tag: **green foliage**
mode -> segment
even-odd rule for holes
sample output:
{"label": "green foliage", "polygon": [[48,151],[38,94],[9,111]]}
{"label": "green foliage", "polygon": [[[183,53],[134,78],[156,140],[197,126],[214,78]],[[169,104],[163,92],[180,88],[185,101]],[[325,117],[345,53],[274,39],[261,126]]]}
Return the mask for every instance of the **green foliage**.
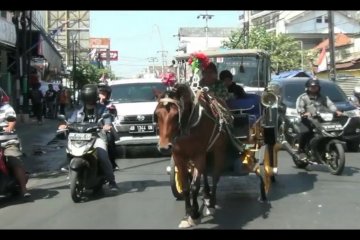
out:
{"label": "green foliage", "polygon": [[[95,65],[88,63],[82,63],[79,65],[77,65],[75,75],[75,80],[77,88],[79,89],[84,85],[90,83],[99,83],[99,80],[104,73],[108,74],[108,75],[111,79],[115,79],[115,77],[113,73],[108,69],[103,68],[99,68]],[[73,76],[73,72],[71,72],[71,76]]]}
{"label": "green foliage", "polygon": [[241,31],[233,32],[228,41],[223,42],[223,46],[232,49],[262,49],[270,53],[271,59],[271,66],[274,71],[279,72],[301,68],[301,55],[300,42],[291,37],[284,34],[279,34],[277,35],[273,32],[267,32],[264,27],[253,27],[248,35]]}

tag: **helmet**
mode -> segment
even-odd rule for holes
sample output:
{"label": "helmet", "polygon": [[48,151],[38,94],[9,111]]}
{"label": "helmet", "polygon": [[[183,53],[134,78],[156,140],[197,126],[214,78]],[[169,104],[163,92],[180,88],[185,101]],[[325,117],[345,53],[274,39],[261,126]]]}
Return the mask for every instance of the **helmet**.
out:
{"label": "helmet", "polygon": [[355,86],[354,90],[354,94],[355,96],[360,97],[360,86]]}
{"label": "helmet", "polygon": [[112,91],[111,87],[105,84],[99,84],[98,87],[99,94],[101,92],[106,92],[107,94],[107,99],[110,99]]}
{"label": "helmet", "polygon": [[81,90],[81,98],[85,105],[86,104],[95,104],[97,100],[98,96],[98,89],[97,85],[93,84],[87,84],[83,86]]}
{"label": "helmet", "polygon": [[311,79],[307,81],[305,86],[308,88],[311,86],[319,86],[320,88],[320,84],[319,80],[313,79]]}
{"label": "helmet", "polygon": [[310,91],[309,90],[309,87],[314,86],[318,86],[319,88],[318,92],[320,92],[320,88],[321,89],[319,80],[315,79],[310,79],[306,82],[305,87],[306,92]]}

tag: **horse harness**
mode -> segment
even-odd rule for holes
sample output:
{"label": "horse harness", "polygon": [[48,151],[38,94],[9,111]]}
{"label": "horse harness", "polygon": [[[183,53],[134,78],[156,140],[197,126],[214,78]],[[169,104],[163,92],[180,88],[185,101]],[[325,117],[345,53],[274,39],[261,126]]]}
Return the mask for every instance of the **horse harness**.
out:
{"label": "horse harness", "polygon": [[[158,101],[166,106],[169,103],[173,103],[177,107],[179,112],[179,116],[178,123],[179,123],[180,135],[187,134],[190,130],[190,128],[197,126],[199,123],[203,113],[215,123],[211,136],[208,142],[207,152],[209,151],[219,137],[221,133],[225,131],[223,126],[226,124],[231,126],[233,117],[230,115],[226,116],[226,109],[213,97],[208,94],[207,91],[202,88],[198,88],[196,92],[195,91],[195,96],[192,102],[192,107],[188,122],[187,122],[186,126],[181,126],[181,119],[184,109],[184,103],[182,99],[178,100],[170,98],[167,94],[166,96]],[[211,115],[200,103],[200,99],[209,104]],[[191,92],[194,93],[194,91]]]}

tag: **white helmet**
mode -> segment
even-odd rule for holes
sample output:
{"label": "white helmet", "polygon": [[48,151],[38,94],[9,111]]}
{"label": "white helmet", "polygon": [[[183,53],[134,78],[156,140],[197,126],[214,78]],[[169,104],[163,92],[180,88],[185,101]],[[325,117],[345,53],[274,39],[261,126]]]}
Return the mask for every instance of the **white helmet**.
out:
{"label": "white helmet", "polygon": [[356,95],[360,95],[360,86],[355,86],[354,91],[355,96]]}

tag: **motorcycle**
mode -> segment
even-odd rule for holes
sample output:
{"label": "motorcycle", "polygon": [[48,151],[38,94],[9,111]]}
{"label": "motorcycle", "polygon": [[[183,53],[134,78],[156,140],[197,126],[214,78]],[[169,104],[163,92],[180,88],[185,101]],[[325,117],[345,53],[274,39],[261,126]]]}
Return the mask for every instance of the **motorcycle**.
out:
{"label": "motorcycle", "polygon": [[101,128],[98,124],[105,118],[107,118],[111,115],[107,113],[102,115],[102,116],[97,123],[77,123],[69,124],[66,120],[64,115],[59,115],[58,118],[68,124],[68,128],[63,130],[58,130],[57,133],[63,133],[68,131],[67,138],[68,138],[68,142],[66,150],[68,158],[70,158],[69,172],[70,182],[70,191],[72,200],[76,203],[81,201],[86,190],[91,190],[95,193],[102,191],[102,186],[106,183],[105,176],[101,169],[94,145],[95,142],[98,137],[98,133]]}
{"label": "motorcycle", "polygon": [[[19,184],[12,172],[9,168],[7,164],[7,160],[5,155],[4,154],[5,149],[9,145],[16,144],[20,144],[20,142],[17,134],[13,132],[9,133],[2,131],[0,133],[0,197],[7,197],[12,195],[16,195],[20,193],[21,189]],[[0,128],[1,129],[7,125],[1,125]],[[13,119],[7,118],[6,121],[10,121]],[[27,179],[28,177],[28,173],[26,173],[27,175]]]}
{"label": "motorcycle", "polygon": [[[351,118],[344,113],[340,116],[337,116],[323,109],[316,112],[316,114],[308,118],[308,119],[313,127],[313,137],[305,144],[305,158],[301,159],[295,152],[289,143],[285,139],[282,143],[284,149],[292,156],[294,164],[299,168],[304,168],[309,165],[317,165],[319,164],[327,166],[333,175],[341,175],[345,165],[345,152],[344,150],[346,143],[340,140],[340,137],[344,134],[344,130],[351,121]],[[304,131],[304,125],[299,121],[294,122],[294,128],[297,140],[301,132]]]}

